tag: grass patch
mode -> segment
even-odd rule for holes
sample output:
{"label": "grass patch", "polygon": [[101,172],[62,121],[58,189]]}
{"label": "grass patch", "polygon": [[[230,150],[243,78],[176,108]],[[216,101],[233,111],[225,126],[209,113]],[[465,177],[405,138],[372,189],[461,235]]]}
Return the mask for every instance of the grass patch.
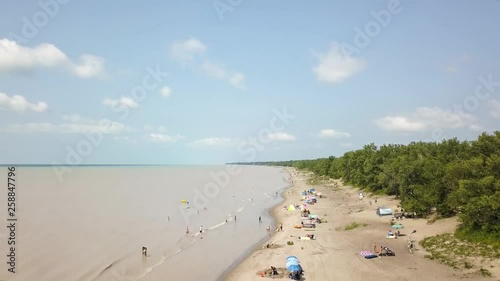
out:
{"label": "grass patch", "polygon": [[461,268],[468,269],[474,268],[474,264],[473,259],[480,258],[487,260],[494,260],[500,258],[500,252],[498,248],[482,243],[475,243],[460,239],[451,234],[442,234],[436,236],[428,237],[420,241],[421,246],[429,252],[429,254],[424,256],[432,260],[436,260],[449,266],[457,269]]}
{"label": "grass patch", "polygon": [[352,223],[346,226],[345,226],[344,230],[348,231],[351,230],[361,227],[364,227],[368,225],[369,224],[363,223],[352,222]]}
{"label": "grass patch", "polygon": [[478,273],[485,277],[492,277],[492,275],[490,271],[486,269],[482,268],[481,267],[478,271]]}
{"label": "grass patch", "polygon": [[[496,233],[496,232],[489,233],[478,231],[472,231],[461,228],[458,228],[456,232],[455,233],[455,237],[456,237],[463,240],[469,241],[475,243],[483,244],[487,244],[497,249],[497,250],[500,249],[500,233]],[[500,256],[497,257],[500,258]]]}
{"label": "grass patch", "polygon": [[320,185],[324,185],[330,182],[330,178],[326,176],[319,176],[315,174],[308,178],[307,183],[310,185],[315,186]]}

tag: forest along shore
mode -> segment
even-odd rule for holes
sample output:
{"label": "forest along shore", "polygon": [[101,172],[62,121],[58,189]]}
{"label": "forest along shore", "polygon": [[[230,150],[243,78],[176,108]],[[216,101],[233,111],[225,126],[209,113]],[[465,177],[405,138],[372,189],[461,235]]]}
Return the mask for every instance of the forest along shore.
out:
{"label": "forest along shore", "polygon": [[[460,278],[479,280],[488,276],[480,269],[484,269],[496,279],[500,276],[498,259],[489,260],[471,259],[469,268],[457,267],[430,259],[438,253],[427,252],[419,243],[427,237],[454,232],[458,224],[456,218],[437,220],[431,224],[427,219],[395,219],[391,216],[378,216],[376,211],[380,206],[396,210],[400,202],[391,196],[374,196],[367,194],[360,200],[359,190],[342,184],[342,181],[330,179],[323,181],[309,173],[286,167],[290,174],[291,187],[284,192],[285,202],[271,210],[277,225],[283,224],[283,231],[272,232],[268,241],[260,246],[245,260],[226,276],[226,281],[247,280],[262,280],[262,278],[289,278],[285,266],[287,257],[292,255],[298,258],[304,271],[304,279],[317,281],[344,280],[362,281],[367,279],[386,280],[456,280]],[[306,205],[311,214],[315,214],[323,221],[314,228],[294,228],[301,223],[301,210],[289,211],[286,207],[292,204],[304,204],[302,192],[312,188],[322,194],[324,198],[317,196],[317,204]],[[395,253],[395,256],[383,256],[367,259],[359,253],[366,251],[377,252],[383,245]],[[417,230],[411,237],[415,242],[415,248],[411,253],[407,246],[408,236],[413,230]],[[400,231],[401,236],[397,239],[386,237],[389,230]],[[298,239],[309,234],[314,234],[314,240]],[[277,269],[279,275],[270,276],[271,266]],[[397,229],[391,227],[391,221],[404,227]]]}

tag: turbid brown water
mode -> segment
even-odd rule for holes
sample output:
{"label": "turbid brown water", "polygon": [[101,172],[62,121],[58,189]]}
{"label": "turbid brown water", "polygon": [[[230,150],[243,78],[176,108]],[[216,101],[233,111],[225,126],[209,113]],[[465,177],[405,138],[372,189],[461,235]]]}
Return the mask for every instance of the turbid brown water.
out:
{"label": "turbid brown water", "polygon": [[[60,182],[52,167],[17,167],[16,198],[17,207],[16,238],[16,274],[7,272],[7,227],[0,227],[0,253],[4,261],[0,267],[0,280],[53,281],[115,280],[119,281],[138,280],[215,280],[229,267],[254,245],[267,235],[266,227],[272,223],[266,210],[283,200],[275,194],[286,186],[284,179],[287,175],[277,168],[246,166],[230,170],[230,166],[183,167],[169,166],[113,166],[95,167],[72,167]],[[1,223],[6,224],[7,181],[7,167],[1,167],[0,180],[5,186],[4,192],[0,193]],[[148,247],[148,256],[143,258],[141,251],[143,246]],[[204,234],[198,234],[199,226],[203,224]],[[263,224],[258,223],[258,216],[263,216]],[[191,230],[188,236],[185,232],[186,226]],[[184,199],[190,203],[180,203]]]}

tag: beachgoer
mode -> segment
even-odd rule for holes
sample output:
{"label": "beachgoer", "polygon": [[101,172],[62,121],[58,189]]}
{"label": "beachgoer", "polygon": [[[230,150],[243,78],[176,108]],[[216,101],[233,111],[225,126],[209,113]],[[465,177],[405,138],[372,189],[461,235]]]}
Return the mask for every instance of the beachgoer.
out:
{"label": "beachgoer", "polygon": [[273,275],[278,275],[278,273],[276,267],[271,266],[272,274]]}
{"label": "beachgoer", "polygon": [[189,234],[189,229],[190,228],[186,227],[186,234]]}
{"label": "beachgoer", "polygon": [[269,232],[270,231],[271,227],[269,226],[265,229]]}
{"label": "beachgoer", "polygon": [[170,223],[170,217],[168,215],[168,220]]}
{"label": "beachgoer", "polygon": [[259,223],[262,223],[262,220],[260,215],[259,218]]}
{"label": "beachgoer", "polygon": [[374,253],[377,253],[377,245],[374,241],[373,245]]}
{"label": "beachgoer", "polygon": [[142,254],[143,256],[147,256],[147,248],[143,246],[142,249]]}
{"label": "beachgoer", "polygon": [[283,231],[283,226],[281,222],[280,225],[280,231]]}
{"label": "beachgoer", "polygon": [[370,200],[369,199],[369,204],[372,205],[372,201]]}
{"label": "beachgoer", "polygon": [[377,199],[375,199],[375,203],[377,203]]}
{"label": "beachgoer", "polygon": [[235,221],[235,223],[237,219],[236,214],[234,218]]}
{"label": "beachgoer", "polygon": [[201,224],[199,232],[201,235],[203,231],[203,227]]}

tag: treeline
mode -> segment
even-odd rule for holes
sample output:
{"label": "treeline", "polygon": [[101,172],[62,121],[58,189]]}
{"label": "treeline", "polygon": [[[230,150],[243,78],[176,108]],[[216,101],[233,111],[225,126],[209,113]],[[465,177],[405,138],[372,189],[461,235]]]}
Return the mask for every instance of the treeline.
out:
{"label": "treeline", "polygon": [[373,143],[366,145],[361,149],[345,153],[342,157],[334,157],[306,160],[275,162],[254,162],[253,165],[269,165],[288,166],[312,171],[317,175],[340,179],[346,183],[379,194],[396,195],[401,201],[401,205],[405,210],[415,212],[423,216],[436,212],[443,217],[458,215],[463,224],[457,232],[458,235],[476,240],[489,241],[498,244],[500,239],[500,130],[490,134],[484,133],[473,141],[460,141],[455,138],[438,143],[434,142],[413,142],[407,145],[388,144],[378,147]]}

